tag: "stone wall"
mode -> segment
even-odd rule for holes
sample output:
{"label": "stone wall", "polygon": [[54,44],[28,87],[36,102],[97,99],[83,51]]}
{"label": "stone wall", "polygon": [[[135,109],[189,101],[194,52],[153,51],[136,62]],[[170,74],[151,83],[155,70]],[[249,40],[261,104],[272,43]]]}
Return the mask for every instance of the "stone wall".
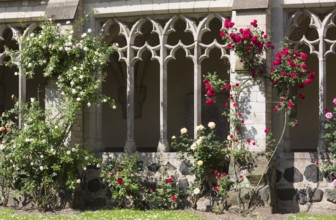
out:
{"label": "stone wall", "polygon": [[300,212],[304,212],[316,209],[331,209],[336,210],[336,198],[330,194],[333,189],[331,182],[334,177],[324,175],[318,162],[316,153],[306,153],[280,153],[276,162],[276,170],[274,170],[276,178],[275,182],[276,196],[276,211],[281,213]]}
{"label": "stone wall", "polygon": [[[192,181],[194,181],[195,177],[189,173],[187,166],[183,162],[178,159],[178,155],[175,153],[139,153],[139,166],[141,166],[141,176],[144,178],[148,177],[159,178],[164,171],[162,166],[167,166],[168,170],[167,171],[169,176],[173,176],[177,177],[176,181],[178,186],[180,190],[186,193],[189,186]],[[99,178],[100,172],[100,168],[91,168],[93,169],[88,169],[85,177],[83,190],[76,193],[74,202],[73,206],[75,207],[88,208],[103,207],[108,204],[108,200],[106,196],[104,185]],[[118,157],[122,157],[123,153],[103,153],[102,156],[103,162]]]}

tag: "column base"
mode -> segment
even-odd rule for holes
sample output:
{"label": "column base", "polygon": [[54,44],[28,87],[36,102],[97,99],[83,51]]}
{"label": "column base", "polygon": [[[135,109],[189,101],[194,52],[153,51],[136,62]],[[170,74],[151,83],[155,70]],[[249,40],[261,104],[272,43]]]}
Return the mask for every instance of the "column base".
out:
{"label": "column base", "polygon": [[167,140],[159,140],[158,146],[157,148],[157,152],[169,152],[170,150],[169,148],[169,144]]}
{"label": "column base", "polygon": [[124,147],[124,152],[127,152],[132,153],[136,152],[136,148],[135,143],[133,140],[127,140]]}

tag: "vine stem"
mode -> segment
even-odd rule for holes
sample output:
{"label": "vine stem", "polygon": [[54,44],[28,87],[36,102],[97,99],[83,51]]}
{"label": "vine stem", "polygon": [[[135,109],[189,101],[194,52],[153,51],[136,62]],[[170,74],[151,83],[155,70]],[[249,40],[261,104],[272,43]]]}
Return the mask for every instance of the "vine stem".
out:
{"label": "vine stem", "polygon": [[277,144],[269,160],[268,161],[267,165],[257,184],[252,193],[252,195],[249,201],[249,208],[251,207],[251,203],[254,195],[258,190],[258,188],[263,178],[268,171],[269,169],[270,164],[282,141],[282,140],[284,137],[285,132],[287,128],[288,114],[289,113],[285,112],[284,120],[284,124],[282,132]]}

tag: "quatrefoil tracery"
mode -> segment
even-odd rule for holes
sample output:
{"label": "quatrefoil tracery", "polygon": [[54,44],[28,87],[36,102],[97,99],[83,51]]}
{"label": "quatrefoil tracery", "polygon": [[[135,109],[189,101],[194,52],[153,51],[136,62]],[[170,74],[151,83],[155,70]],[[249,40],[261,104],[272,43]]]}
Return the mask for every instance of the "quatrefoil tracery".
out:
{"label": "quatrefoil tracery", "polygon": [[[175,54],[179,49],[183,49],[186,53],[186,57],[191,59],[195,62],[200,62],[206,58],[208,58],[211,50],[217,48],[221,50],[221,58],[228,57],[226,50],[226,45],[221,44],[215,38],[211,43],[207,44],[200,42],[204,33],[211,31],[210,26],[210,22],[214,19],[218,19],[222,22],[221,31],[224,27],[223,26],[224,17],[220,15],[210,14],[197,23],[197,22],[185,16],[174,16],[167,20],[164,25],[162,25],[152,18],[146,18],[153,26],[151,33],[157,34],[159,39],[159,44],[152,46],[146,41],[142,46],[135,46],[134,43],[136,37],[143,34],[141,31],[142,26],[147,20],[142,18],[129,27],[122,22],[116,19],[110,19],[102,26],[102,32],[107,34],[113,23],[117,24],[120,28],[119,35],[125,38],[127,43],[125,46],[118,48],[119,60],[123,61],[128,65],[134,65],[137,61],[142,60],[143,53],[147,50],[152,54],[152,59],[166,63],[175,58]],[[172,33],[176,32],[174,26],[179,19],[185,22],[186,26],[184,32],[189,32],[192,34],[194,42],[190,44],[185,44],[180,40],[176,45],[169,45],[167,42],[168,36]]]}

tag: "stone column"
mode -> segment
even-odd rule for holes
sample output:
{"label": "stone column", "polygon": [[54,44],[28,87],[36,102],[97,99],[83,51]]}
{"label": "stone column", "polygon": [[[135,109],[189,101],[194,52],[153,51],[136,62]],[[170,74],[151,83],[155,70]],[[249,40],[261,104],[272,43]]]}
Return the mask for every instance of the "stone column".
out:
{"label": "stone column", "polygon": [[167,152],[169,151],[169,147],[167,129],[167,62],[165,59],[167,55],[167,51],[165,47],[166,42],[168,37],[164,35],[167,34],[163,32],[162,28],[160,28],[161,33],[159,31],[160,37],[160,56],[158,60],[159,61],[160,69],[160,138],[157,149],[158,152]]}
{"label": "stone column", "polygon": [[200,49],[199,42],[195,41],[194,60],[194,139],[197,139],[197,126],[201,124],[201,118],[202,100],[202,80],[201,65],[199,61],[200,53]]}
{"label": "stone column", "polygon": [[126,91],[127,101],[127,107],[126,105],[127,111],[127,139],[125,145],[124,150],[128,152],[135,152],[136,148],[134,138],[134,87],[134,66],[128,62],[127,67],[127,87]]}
{"label": "stone column", "polygon": [[[157,150],[159,152],[167,152],[169,151],[169,147],[167,135],[167,66],[164,60],[165,54],[161,54],[160,61],[160,138]],[[163,53],[163,50],[165,51],[165,49],[163,49],[162,51],[161,49],[161,53]],[[163,47],[163,45],[160,46]]]}
{"label": "stone column", "polygon": [[[21,63],[20,62],[18,66],[19,70],[19,98],[18,96],[19,102],[19,109],[22,109],[22,105],[24,105],[26,101],[26,76],[23,71],[23,68]],[[20,129],[23,125],[23,121],[22,114],[20,111],[19,118],[19,122],[18,122]],[[20,44],[20,51],[22,50]]]}

